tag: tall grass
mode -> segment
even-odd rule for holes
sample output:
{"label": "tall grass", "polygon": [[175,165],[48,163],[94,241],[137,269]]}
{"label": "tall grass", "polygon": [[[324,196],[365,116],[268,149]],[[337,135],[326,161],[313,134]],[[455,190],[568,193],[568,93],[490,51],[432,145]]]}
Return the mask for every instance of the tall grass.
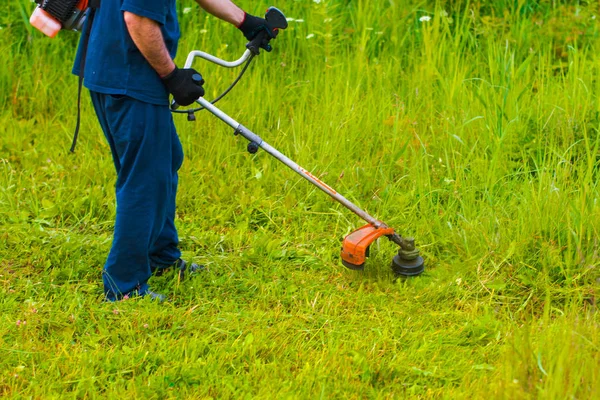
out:
{"label": "tall grass", "polygon": [[[142,396],[161,398],[395,398],[407,396],[426,398],[593,398],[600,388],[597,370],[599,341],[596,296],[599,279],[599,104],[598,9],[593,3],[514,1],[353,1],[287,2],[276,4],[290,19],[290,27],[275,40],[273,53],[261,53],[239,86],[218,106],[349,198],[405,235],[415,236],[428,266],[425,275],[412,280],[394,281],[388,266],[394,249],[388,242],[376,243],[364,274],[347,271],[338,262],[339,241],[362,222],[261,151],[252,157],[227,126],[205,113],[194,123],[175,117],[186,155],[178,198],[178,224],[185,256],[207,264],[211,272],[181,284],[172,276],[152,280],[154,288],[171,295],[172,304],[163,306],[140,300],[113,305],[100,303],[100,271],[110,244],[114,207],[112,162],[87,97],[83,103],[82,133],[76,154],[67,154],[75,119],[77,80],[69,74],[78,35],[64,32],[52,41],[26,26],[31,2],[20,0],[0,5],[0,45],[3,66],[0,70],[0,308],[0,393],[5,396],[38,398]],[[183,1],[179,4],[183,36],[177,61],[181,64],[190,49],[201,49],[227,59],[237,58],[245,45],[239,32]],[[237,72],[197,63],[207,82],[207,97],[212,98],[228,85]],[[239,2],[248,12],[261,13],[267,2]]]}

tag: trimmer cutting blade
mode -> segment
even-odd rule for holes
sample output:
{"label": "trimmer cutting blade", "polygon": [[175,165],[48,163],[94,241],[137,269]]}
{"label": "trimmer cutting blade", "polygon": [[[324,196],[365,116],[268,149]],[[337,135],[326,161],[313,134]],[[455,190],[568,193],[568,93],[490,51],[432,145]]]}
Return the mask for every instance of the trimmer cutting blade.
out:
{"label": "trimmer cutting blade", "polygon": [[406,277],[420,275],[424,270],[424,261],[417,250],[414,245],[414,239],[410,238],[403,238],[395,233],[394,229],[378,221],[378,228],[373,224],[367,224],[356,230],[344,238],[341,254],[342,264],[350,269],[357,270],[363,270],[366,259],[369,255],[370,245],[381,236],[385,236],[400,246],[398,253],[394,257],[392,261],[392,269],[396,276],[404,276]]}

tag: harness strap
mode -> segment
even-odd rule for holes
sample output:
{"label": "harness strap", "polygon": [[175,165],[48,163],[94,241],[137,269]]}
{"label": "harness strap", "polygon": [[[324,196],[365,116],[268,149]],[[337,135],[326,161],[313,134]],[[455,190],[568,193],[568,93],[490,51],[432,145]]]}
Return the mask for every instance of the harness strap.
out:
{"label": "harness strap", "polygon": [[89,15],[88,15],[85,28],[82,34],[84,35],[82,39],[82,49],[81,53],[78,83],[77,113],[77,120],[70,152],[74,153],[80,128],[81,112],[81,97],[84,75],[84,71],[87,51],[90,35],[92,25],[95,14],[96,8],[98,8],[100,4],[100,0],[90,0],[89,3]]}

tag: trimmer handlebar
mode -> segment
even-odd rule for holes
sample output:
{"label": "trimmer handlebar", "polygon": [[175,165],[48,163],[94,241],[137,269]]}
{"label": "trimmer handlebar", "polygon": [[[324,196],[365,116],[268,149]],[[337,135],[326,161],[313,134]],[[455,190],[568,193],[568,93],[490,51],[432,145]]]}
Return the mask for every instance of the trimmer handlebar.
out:
{"label": "trimmer handlebar", "polygon": [[286,29],[288,25],[287,20],[283,13],[275,7],[271,7],[266,11],[265,18],[269,30],[261,30],[254,39],[246,44],[247,49],[240,58],[234,61],[227,61],[205,52],[196,50],[189,53],[185,63],[184,68],[190,68],[195,58],[199,57],[223,67],[232,68],[242,65],[252,54],[256,55],[259,54],[259,49],[262,48],[269,52],[273,49],[270,45],[270,41],[278,35],[279,29]]}
{"label": "trimmer handlebar", "polygon": [[[265,20],[267,25],[266,29],[259,32],[254,39],[246,44],[247,49],[239,59],[234,61],[227,61],[210,54],[198,50],[190,52],[186,60],[184,68],[191,68],[195,58],[199,57],[223,67],[231,68],[236,67],[241,65],[252,57],[259,54],[261,48],[268,52],[272,50],[270,43],[272,39],[276,38],[280,29],[286,29],[288,25],[286,17],[280,10],[275,7],[269,7],[265,14]],[[171,110],[175,111],[180,107],[173,99],[171,106]]]}

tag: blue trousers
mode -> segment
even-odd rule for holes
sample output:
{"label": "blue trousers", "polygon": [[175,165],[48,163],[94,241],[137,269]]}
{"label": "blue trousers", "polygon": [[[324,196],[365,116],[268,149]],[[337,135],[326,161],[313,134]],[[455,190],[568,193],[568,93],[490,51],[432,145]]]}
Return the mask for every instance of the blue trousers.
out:
{"label": "blue trousers", "polygon": [[143,295],[148,289],[147,282],[151,275],[151,268],[164,268],[174,263],[181,255],[178,245],[178,234],[174,223],[176,196],[178,181],[178,171],[183,161],[183,150],[168,107],[146,103],[126,96],[103,94],[91,91],[91,99],[99,121],[110,147],[117,175],[116,188],[116,218],[112,246],[103,270],[104,291],[108,300],[117,300],[134,290]]}

